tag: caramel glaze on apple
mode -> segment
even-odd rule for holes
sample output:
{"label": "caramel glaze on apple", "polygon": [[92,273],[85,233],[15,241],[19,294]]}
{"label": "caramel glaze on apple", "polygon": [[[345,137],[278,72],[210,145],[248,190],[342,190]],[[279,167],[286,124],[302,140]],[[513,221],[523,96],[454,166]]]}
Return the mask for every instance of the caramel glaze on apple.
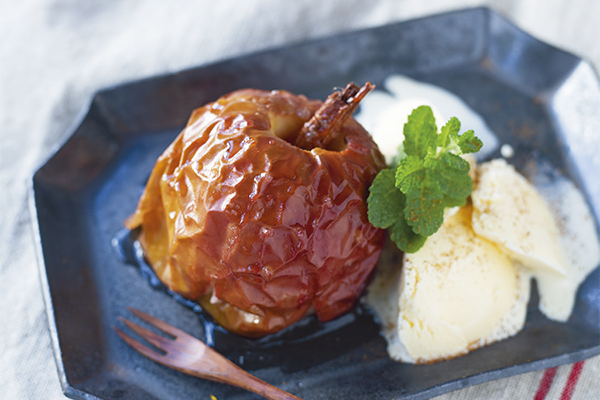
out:
{"label": "caramel glaze on apple", "polygon": [[[282,91],[238,90],[194,111],[186,127],[158,159],[135,213],[125,222],[129,229],[141,227],[140,241],[148,261],[161,281],[172,290],[191,300],[198,301],[225,329],[249,337],[258,337],[281,330],[313,311],[321,321],[330,320],[350,310],[362,292],[378,259],[383,243],[383,231],[368,223],[366,201],[369,186],[379,170],[385,167],[384,159],[371,137],[350,115],[360,100],[371,89],[370,85],[359,90],[355,86],[333,94],[325,103]],[[311,138],[298,137],[312,131]]]}

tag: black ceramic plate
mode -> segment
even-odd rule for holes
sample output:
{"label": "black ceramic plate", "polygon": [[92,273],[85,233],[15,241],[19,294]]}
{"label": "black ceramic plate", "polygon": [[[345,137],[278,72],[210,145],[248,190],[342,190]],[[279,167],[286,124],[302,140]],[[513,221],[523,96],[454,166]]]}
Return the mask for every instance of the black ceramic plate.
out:
{"label": "black ceramic plate", "polygon": [[[192,378],[149,361],[122,342],[111,329],[119,315],[128,315],[126,305],[141,309],[206,340],[207,333],[197,315],[164,292],[151,288],[136,268],[122,260],[111,243],[122,228],[122,222],[133,210],[156,158],[177,134],[193,109],[237,88],[283,89],[322,99],[335,87],[368,80],[380,85],[389,74],[399,73],[441,86],[459,95],[484,118],[502,142],[511,144],[517,151],[516,161],[536,152],[546,157],[584,190],[597,220],[600,213],[600,188],[595,176],[599,167],[593,157],[600,147],[600,122],[594,114],[600,101],[597,78],[587,62],[535,40],[488,9],[472,9],[356,32],[276,50],[268,51],[178,73],[137,82],[97,93],[73,135],[32,178],[40,241],[41,272],[58,367],[65,394],[76,399],[208,399],[211,393],[219,399],[250,399],[258,396],[228,386]],[[524,330],[516,336],[452,361],[420,366],[395,363],[386,356],[385,343],[370,315],[362,309],[322,326],[309,317],[289,332],[264,343],[229,337],[218,330],[211,334],[218,350],[257,376],[305,399],[385,399],[426,398],[473,384],[583,359],[600,353],[600,281],[597,269],[580,288],[574,313],[567,323],[553,323],[538,313],[535,293]]]}

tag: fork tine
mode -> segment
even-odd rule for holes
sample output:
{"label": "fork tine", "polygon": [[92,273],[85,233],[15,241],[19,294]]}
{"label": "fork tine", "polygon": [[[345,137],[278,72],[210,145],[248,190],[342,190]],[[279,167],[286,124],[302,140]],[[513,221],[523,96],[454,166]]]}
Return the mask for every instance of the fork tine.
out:
{"label": "fork tine", "polygon": [[152,349],[140,343],[136,340],[132,338],[116,327],[114,325],[113,328],[118,335],[129,345],[137,351],[143,355],[157,362],[161,363],[165,363],[165,357]]}
{"label": "fork tine", "polygon": [[251,375],[217,352],[200,341],[180,330],[171,326],[160,320],[133,308],[128,308],[132,313],[149,324],[158,328],[167,334],[175,336],[175,340],[169,339],[146,329],[121,317],[118,318],[131,329],[139,334],[150,343],[162,350],[166,347],[165,355],[159,353],[155,350],[139,342],[113,325],[115,332],[129,345],[134,349],[151,360],[184,373],[201,378],[236,386],[256,393],[268,399],[288,400],[302,400]]}
{"label": "fork tine", "polygon": [[149,324],[154,326],[158,328],[164,332],[174,337],[184,338],[189,339],[196,340],[195,338],[189,335],[183,331],[168,324],[161,320],[132,307],[127,307],[127,309],[135,315]]}
{"label": "fork tine", "polygon": [[166,338],[151,331],[126,319],[119,316],[118,319],[128,326],[131,329],[138,334],[143,338],[163,352],[168,353],[167,349],[170,343],[173,343],[173,340]]}

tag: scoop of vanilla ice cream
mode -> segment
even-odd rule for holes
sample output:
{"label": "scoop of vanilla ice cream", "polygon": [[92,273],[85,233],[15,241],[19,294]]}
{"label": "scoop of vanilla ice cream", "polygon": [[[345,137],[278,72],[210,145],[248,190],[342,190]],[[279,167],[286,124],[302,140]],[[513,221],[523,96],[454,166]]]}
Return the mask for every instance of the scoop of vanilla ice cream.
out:
{"label": "scoop of vanilla ice cream", "polygon": [[[471,227],[471,206],[465,206],[445,221],[439,231],[432,235],[418,252],[404,255],[404,266],[399,273],[397,267],[381,265],[383,271],[378,275],[370,288],[367,301],[375,310],[382,323],[384,335],[388,341],[388,351],[393,359],[406,362],[421,363],[456,357],[474,349],[516,334],[524,324],[529,293],[529,277],[515,266],[497,246],[483,238],[476,236]],[[395,274],[400,274],[400,285]]]}
{"label": "scoop of vanilla ice cream", "polygon": [[591,212],[581,192],[576,188],[574,184],[565,178],[560,177],[548,185],[542,186],[540,194],[548,203],[556,218],[561,236],[560,238],[566,260],[567,276],[561,276],[554,273],[543,271],[534,272],[540,296],[539,308],[549,318],[560,321],[566,321],[570,316],[574,307],[576,294],[579,286],[585,279],[600,263],[600,248],[599,239]]}
{"label": "scoop of vanilla ice cream", "polygon": [[553,170],[547,171],[543,164],[539,165],[540,175],[533,178],[540,191],[503,160],[495,160],[480,166],[476,186],[472,194],[474,208],[472,224],[475,232],[505,247],[509,255],[528,269],[537,282],[540,297],[539,308],[546,316],[556,321],[566,321],[571,314],[579,285],[600,262],[600,250],[598,238],[591,213],[580,191],[567,179],[559,175]]}
{"label": "scoop of vanilla ice cream", "polygon": [[514,259],[530,270],[544,270],[565,276],[568,271],[560,242],[559,232],[551,211],[532,185],[502,158],[480,165],[477,182],[471,196],[473,204],[473,230],[479,235],[499,245]]}

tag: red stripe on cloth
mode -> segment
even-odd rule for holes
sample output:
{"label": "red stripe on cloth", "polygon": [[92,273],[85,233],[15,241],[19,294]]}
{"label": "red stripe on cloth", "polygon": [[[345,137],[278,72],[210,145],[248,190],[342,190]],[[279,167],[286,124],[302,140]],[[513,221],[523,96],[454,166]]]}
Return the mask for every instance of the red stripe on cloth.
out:
{"label": "red stripe on cloth", "polygon": [[580,361],[572,365],[571,371],[566,384],[563,390],[560,400],[570,400],[572,396],[580,376],[584,365],[584,361]]}
{"label": "red stripe on cloth", "polygon": [[549,391],[557,371],[557,367],[556,367],[546,369],[544,374],[541,380],[537,391],[535,395],[534,400],[544,400]]}

